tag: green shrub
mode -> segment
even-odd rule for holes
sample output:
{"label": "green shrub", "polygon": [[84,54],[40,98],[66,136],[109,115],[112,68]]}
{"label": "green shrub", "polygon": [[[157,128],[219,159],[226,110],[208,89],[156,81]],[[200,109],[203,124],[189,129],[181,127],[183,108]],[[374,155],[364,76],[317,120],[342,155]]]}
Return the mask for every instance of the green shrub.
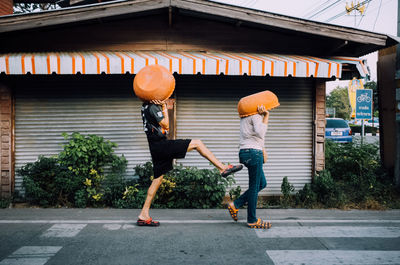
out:
{"label": "green shrub", "polygon": [[342,191],[341,186],[336,183],[332,177],[329,171],[324,170],[315,175],[312,184],[305,184],[302,190],[299,190],[295,196],[297,205],[303,207],[313,207],[317,206],[329,208],[340,208],[344,205],[345,201],[345,196]]}
{"label": "green shrub", "polygon": [[235,187],[237,188],[233,188],[229,190],[229,195],[231,200],[233,201],[237,199],[239,196],[240,198],[241,192],[241,187],[239,186]]}
{"label": "green shrub", "polygon": [[141,188],[146,188],[150,186],[152,181],[151,178],[153,175],[154,177],[152,162],[146,162],[146,163],[142,165],[138,165],[134,168],[136,177],[137,176],[139,176],[138,182]]}
{"label": "green shrub", "polygon": [[381,165],[379,151],[379,146],[375,144],[368,144],[350,143],[345,145],[327,141],[326,144],[326,169],[331,172],[333,179],[340,184],[342,188],[349,197],[348,199],[354,202],[361,202],[365,200],[376,192],[380,193],[382,188],[381,184],[385,183],[385,185],[390,184],[386,174]]}
{"label": "green shrub", "polygon": [[106,141],[101,137],[94,135],[84,136],[78,133],[74,133],[70,136],[63,134],[65,138],[69,140],[68,144],[64,145],[64,150],[59,154],[58,158],[48,158],[41,156],[35,163],[29,163],[17,171],[23,178],[23,182],[26,200],[30,203],[45,207],[52,206],[72,206],[79,207],[112,205],[115,200],[122,199],[124,190],[128,183],[125,179],[125,173],[127,165],[127,161],[123,156],[119,157],[113,154],[113,149],[117,145],[109,141]]}
{"label": "green shrub", "polygon": [[331,175],[329,171],[324,170],[315,176],[311,187],[313,191],[317,196],[317,202],[322,204],[329,208],[334,207],[341,207],[344,203],[344,195],[342,191],[340,186],[335,182]]}
{"label": "green shrub", "polygon": [[[108,173],[112,175],[118,175],[123,176],[126,170],[127,162],[124,156],[120,157],[114,154],[114,148],[118,145],[106,140],[102,137],[94,135],[89,135],[85,136],[75,132],[70,135],[63,133],[64,138],[69,140],[68,144],[64,145],[64,149],[59,155],[59,161],[77,176],[81,181],[84,186],[84,190],[81,189],[76,196],[79,202],[79,207],[85,207],[85,205],[100,206],[105,204],[107,200],[112,203],[117,195],[110,195],[106,196],[106,192],[115,191],[115,187],[109,188],[105,187],[104,182],[108,178],[105,174],[105,168],[109,168]],[[85,193],[88,200],[82,200]],[[122,192],[120,188],[119,193],[122,198]]]}
{"label": "green shrub", "polygon": [[1,199],[0,200],[0,209],[8,208],[9,207],[11,202],[12,202],[12,199],[10,198],[3,198]]}
{"label": "green shrub", "polygon": [[220,205],[226,193],[226,188],[234,183],[234,179],[231,175],[226,178],[222,178],[221,175],[217,169],[210,170],[208,169],[199,169],[192,167],[186,167],[178,166],[167,175],[172,177],[176,184],[172,197],[173,204],[169,204],[172,208],[214,208]]}
{"label": "green shrub", "polygon": [[59,164],[57,158],[47,158],[41,155],[35,163],[29,163],[16,172],[23,177],[23,185],[25,192],[26,200],[30,203],[46,207],[58,205],[66,206],[70,205],[74,200],[73,196],[76,190],[78,190],[82,185],[81,179],[76,176],[64,166]]}
{"label": "green shrub", "polygon": [[297,192],[295,197],[296,203],[297,206],[311,208],[317,203],[317,194],[313,191],[312,186],[312,184],[306,183],[303,188]]}
{"label": "green shrub", "polygon": [[285,176],[282,181],[281,188],[282,195],[280,199],[281,201],[281,205],[286,208],[287,207],[291,204],[292,200],[291,195],[295,190],[294,186],[288,181],[288,178],[289,177]]}
{"label": "green shrub", "polygon": [[90,173],[91,170],[95,170],[100,174],[102,174],[106,166],[110,166],[112,171],[120,170],[123,165],[127,163],[125,158],[116,156],[113,149],[118,145],[107,140],[107,141],[102,137],[94,135],[89,135],[85,136],[75,132],[70,135],[63,133],[64,138],[69,140],[68,144],[64,145],[64,150],[59,155],[60,162],[67,167],[77,175],[87,177]]}
{"label": "green shrub", "polygon": [[[153,203],[153,208],[214,208],[219,206],[226,192],[226,188],[234,183],[234,177],[222,178],[218,170],[199,169],[192,167],[177,166],[167,174],[164,177],[164,179]],[[152,169],[151,162],[147,162],[146,164],[136,166],[135,171],[139,178],[139,189],[147,191],[152,179]]]}
{"label": "green shrub", "polygon": [[87,193],[85,189],[81,189],[76,192],[74,197],[75,203],[75,207],[81,208],[85,208],[87,206],[88,202],[88,198]]}
{"label": "green shrub", "polygon": [[[367,126],[364,127],[364,132],[367,133],[377,134],[379,132],[379,128],[375,127]],[[362,131],[362,127],[360,125],[356,125],[350,124],[350,128],[351,128],[353,134],[356,133],[361,133]]]}

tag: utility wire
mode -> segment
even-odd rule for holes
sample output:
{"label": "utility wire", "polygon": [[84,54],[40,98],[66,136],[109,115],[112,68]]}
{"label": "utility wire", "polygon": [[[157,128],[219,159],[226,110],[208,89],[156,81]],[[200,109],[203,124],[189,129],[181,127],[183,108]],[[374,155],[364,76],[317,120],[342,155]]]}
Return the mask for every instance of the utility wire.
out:
{"label": "utility wire", "polygon": [[376,23],[380,14],[380,12],[382,4],[382,0],[380,0],[380,3],[377,15],[374,23],[373,30],[375,30]]}
{"label": "utility wire", "polygon": [[315,12],[316,12],[320,9],[326,4],[330,2],[332,0],[327,0],[327,1],[314,8],[306,13],[302,16],[303,18],[307,17],[311,15]]}
{"label": "utility wire", "polygon": [[356,5],[348,10],[346,10],[326,20],[325,22],[329,22],[338,18],[346,14],[363,5],[372,1],[373,0],[366,0]]}
{"label": "utility wire", "polygon": [[358,29],[362,21],[365,16],[369,6],[370,2],[369,1],[365,9],[364,14],[364,16],[363,14],[357,26]]}
{"label": "utility wire", "polygon": [[330,5],[321,10],[313,15],[307,18],[310,19],[316,16],[317,15],[318,15],[322,13],[328,9],[332,7],[342,1],[343,0],[338,0],[336,1]]}

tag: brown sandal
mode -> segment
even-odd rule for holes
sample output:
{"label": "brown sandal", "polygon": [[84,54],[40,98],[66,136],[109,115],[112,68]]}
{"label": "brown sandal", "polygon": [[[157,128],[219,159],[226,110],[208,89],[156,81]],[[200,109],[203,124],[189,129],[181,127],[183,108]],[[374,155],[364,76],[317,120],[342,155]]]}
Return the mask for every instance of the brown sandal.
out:
{"label": "brown sandal", "polygon": [[232,206],[229,204],[228,203],[227,207],[231,216],[234,221],[238,221],[238,217],[237,215],[239,210],[234,206]]}
{"label": "brown sandal", "polygon": [[266,229],[272,228],[270,227],[272,226],[270,222],[264,221],[260,218],[258,218],[256,223],[249,223],[247,224],[249,228]]}

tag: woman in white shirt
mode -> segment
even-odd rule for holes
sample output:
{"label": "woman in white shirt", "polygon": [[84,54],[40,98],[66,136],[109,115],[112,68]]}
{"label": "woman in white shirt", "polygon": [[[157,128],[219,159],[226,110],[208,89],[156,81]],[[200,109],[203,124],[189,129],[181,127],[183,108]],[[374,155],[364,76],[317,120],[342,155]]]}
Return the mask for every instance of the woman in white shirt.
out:
{"label": "woman in white shirt", "polygon": [[238,209],[247,203],[248,204],[247,213],[247,225],[251,228],[260,228],[267,229],[271,227],[271,223],[256,217],[256,210],[259,190],[260,191],[265,188],[267,184],[263,169],[263,164],[266,160],[267,156],[264,148],[265,134],[268,127],[269,113],[264,106],[258,106],[258,114],[253,115],[241,118],[240,123],[240,148],[239,155],[240,163],[244,164],[248,169],[249,179],[249,188],[238,198],[233,202],[228,202],[228,209],[232,218],[237,222]]}

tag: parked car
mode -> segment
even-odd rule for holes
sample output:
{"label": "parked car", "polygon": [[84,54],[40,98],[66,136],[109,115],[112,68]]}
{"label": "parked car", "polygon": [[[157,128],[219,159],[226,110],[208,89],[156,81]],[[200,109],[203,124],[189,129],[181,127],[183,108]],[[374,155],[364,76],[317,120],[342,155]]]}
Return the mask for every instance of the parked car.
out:
{"label": "parked car", "polygon": [[347,143],[352,142],[352,133],[350,128],[348,124],[344,119],[338,118],[326,118],[326,126],[325,135],[327,139],[330,139],[336,142],[343,143]]}
{"label": "parked car", "polygon": [[365,122],[365,126],[367,126],[379,128],[379,118],[374,117],[374,118],[369,120]]}

